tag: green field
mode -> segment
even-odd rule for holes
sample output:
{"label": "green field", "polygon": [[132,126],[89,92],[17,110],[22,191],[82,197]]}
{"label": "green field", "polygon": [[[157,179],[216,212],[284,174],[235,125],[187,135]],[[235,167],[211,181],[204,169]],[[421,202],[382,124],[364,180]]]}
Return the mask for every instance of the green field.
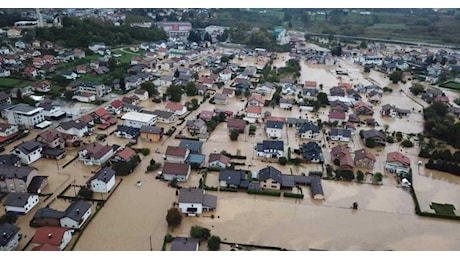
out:
{"label": "green field", "polygon": [[441,204],[432,202],[430,206],[430,208],[434,210],[436,213],[437,214],[447,216],[456,216],[454,212],[455,208],[455,206],[451,204]]}
{"label": "green field", "polygon": [[0,81],[0,88],[9,89],[7,88],[21,87],[25,87],[31,84],[33,82],[29,81],[20,79],[8,78],[1,78]]}
{"label": "green field", "polygon": [[374,24],[373,26],[366,28],[372,30],[374,29],[383,30],[400,30],[407,29],[407,27],[405,24],[401,23],[377,23],[379,24]]}
{"label": "green field", "polygon": [[120,50],[116,50],[112,52],[115,54],[121,54],[122,56],[117,58],[121,63],[130,64],[131,60],[132,57],[136,56],[140,57],[144,55],[142,54],[145,54],[145,51],[140,51],[137,53],[130,52],[128,49],[127,52],[125,52]]}

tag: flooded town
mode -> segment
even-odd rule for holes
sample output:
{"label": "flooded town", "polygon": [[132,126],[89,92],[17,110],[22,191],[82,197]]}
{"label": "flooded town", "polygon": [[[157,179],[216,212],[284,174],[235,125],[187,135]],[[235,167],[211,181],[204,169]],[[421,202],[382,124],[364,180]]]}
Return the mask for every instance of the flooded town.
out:
{"label": "flooded town", "polygon": [[[339,52],[320,46],[329,39],[317,36],[307,39],[303,33],[276,27],[274,32],[277,41],[290,46],[288,51],[270,51],[265,48],[242,46],[221,38],[228,27],[208,26],[204,31],[211,39],[196,43],[189,40],[194,28],[186,21],[158,22],[168,39],[113,47],[102,42],[91,42],[88,46],[64,47],[55,42],[29,36],[21,23],[1,30],[0,59],[0,144],[0,209],[0,251],[254,251],[258,250],[289,251],[327,250],[332,251],[451,251],[460,249],[460,226],[456,208],[460,207],[460,175],[443,164],[455,163],[458,147],[445,136],[432,134],[439,124],[427,130],[427,110],[443,111],[456,123],[460,114],[459,91],[435,84],[444,71],[459,71],[460,52],[449,48],[369,41],[363,47],[361,41],[344,43]],[[56,28],[63,27],[58,17],[44,21],[39,9],[30,10],[38,22],[32,26]],[[102,10],[98,15],[117,23],[124,14]],[[73,12],[74,17],[91,17],[95,14],[82,10]],[[151,23],[132,23],[133,28],[150,28]],[[423,65],[422,75],[410,69]],[[460,85],[459,73],[450,83]]]}

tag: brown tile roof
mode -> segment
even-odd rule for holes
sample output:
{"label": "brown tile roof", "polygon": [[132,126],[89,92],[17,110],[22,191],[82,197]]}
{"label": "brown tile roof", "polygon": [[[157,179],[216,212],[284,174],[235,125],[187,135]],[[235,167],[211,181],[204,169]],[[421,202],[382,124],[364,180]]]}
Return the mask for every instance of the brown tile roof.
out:
{"label": "brown tile roof", "polygon": [[261,114],[262,112],[262,107],[256,106],[249,106],[247,107],[246,108],[246,112],[249,113],[254,113]]}
{"label": "brown tile roof", "polygon": [[116,154],[116,155],[121,157],[122,158],[126,161],[128,161],[135,153],[135,151],[129,147],[126,147],[121,150],[119,150]]}
{"label": "brown tile roof", "polygon": [[63,140],[61,133],[56,130],[57,129],[52,128],[45,131],[40,134],[39,133],[39,137],[43,138],[46,142],[50,142],[54,141],[54,140],[59,138],[60,140],[58,141],[62,142]]}
{"label": "brown tile roof", "polygon": [[248,102],[253,100],[257,100],[256,101],[263,104],[265,102],[264,98],[260,95],[253,94],[253,95],[248,98]]}
{"label": "brown tile roof", "polygon": [[115,108],[119,108],[123,107],[123,102],[121,100],[117,99],[113,100],[110,104],[111,106]]}
{"label": "brown tile roof", "polygon": [[94,111],[94,113],[100,117],[102,117],[108,114],[107,110],[106,109],[101,107]]}
{"label": "brown tile roof", "polygon": [[221,162],[226,165],[229,165],[231,163],[231,159],[228,157],[220,153],[212,153],[210,154],[209,155],[209,162],[217,161]]}
{"label": "brown tile roof", "polygon": [[355,151],[355,160],[360,160],[366,158],[374,162],[376,161],[375,155],[371,152],[370,151],[365,149],[363,149]]}
{"label": "brown tile roof", "polygon": [[88,152],[87,157],[92,157],[96,159],[100,159],[101,158],[111,150],[112,150],[112,147],[108,145],[105,145],[105,146],[97,142],[93,142],[84,146],[81,150],[87,150]]}
{"label": "brown tile roof", "polygon": [[246,127],[247,123],[245,120],[241,119],[233,118],[229,118],[227,123],[227,127],[229,128],[233,128],[244,129]]}
{"label": "brown tile roof", "polygon": [[186,147],[168,146],[165,152],[165,155],[176,156],[181,157],[185,157],[187,152],[187,148]]}
{"label": "brown tile roof", "polygon": [[230,95],[234,94],[235,90],[234,92],[234,89],[230,88],[223,88],[222,90],[222,94],[225,94]]}
{"label": "brown tile roof", "polygon": [[79,119],[83,122],[86,123],[88,123],[94,120],[94,118],[90,115],[88,114],[83,116]]}
{"label": "brown tile roof", "polygon": [[169,162],[165,162],[163,166],[162,173],[163,174],[182,175],[187,175],[190,166],[188,165],[190,164],[182,163],[177,163]]}
{"label": "brown tile roof", "polygon": [[410,159],[406,156],[402,154],[399,152],[389,152],[387,155],[387,162],[398,162],[402,163],[405,166],[410,166]]}

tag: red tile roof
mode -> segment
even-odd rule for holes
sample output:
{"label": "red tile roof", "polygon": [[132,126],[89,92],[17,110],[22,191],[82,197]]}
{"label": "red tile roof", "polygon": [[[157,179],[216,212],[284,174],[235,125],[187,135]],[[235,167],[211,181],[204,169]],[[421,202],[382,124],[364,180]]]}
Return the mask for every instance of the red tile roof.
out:
{"label": "red tile roof", "polygon": [[83,116],[79,119],[83,122],[88,123],[94,120],[94,118],[90,115],[88,114]]}
{"label": "red tile roof", "polygon": [[123,102],[121,100],[117,99],[113,100],[110,104],[111,106],[115,108],[119,108],[123,107]]}
{"label": "red tile roof", "polygon": [[108,145],[105,145],[105,146],[97,142],[93,142],[84,146],[81,150],[87,150],[88,152],[87,156],[85,157],[92,157],[96,159],[100,159],[101,158],[105,155],[111,150],[112,150],[112,147]]}
{"label": "red tile roof", "polygon": [[270,116],[266,118],[265,121],[271,121],[284,122],[287,120],[285,119],[287,118],[283,117]]}
{"label": "red tile roof", "polygon": [[332,119],[337,119],[344,120],[346,116],[345,112],[329,112],[329,118]]}
{"label": "red tile roof", "polygon": [[175,102],[168,102],[165,107],[168,109],[175,111],[181,111],[183,108],[184,107],[183,104]]}
{"label": "red tile roof", "polygon": [[107,110],[106,109],[101,107],[94,111],[94,113],[100,117],[104,117],[103,116],[108,114]]}
{"label": "red tile roof", "polygon": [[261,95],[256,95],[254,94],[248,98],[248,102],[252,100],[255,100],[260,103],[264,104],[265,100],[264,99]]}
{"label": "red tile roof", "polygon": [[403,164],[405,166],[410,166],[410,160],[408,157],[404,155],[399,152],[391,152],[387,154],[387,162],[399,162]]}
{"label": "red tile roof", "polygon": [[315,81],[305,81],[305,87],[317,87],[317,82]]}
{"label": "red tile roof", "polygon": [[188,165],[190,164],[183,163],[179,163],[165,162],[163,167],[162,172],[164,174],[183,175],[187,175],[190,166]]}
{"label": "red tile roof", "polygon": [[256,106],[249,106],[247,107],[246,108],[246,112],[249,113],[254,113],[261,114],[262,112],[262,107]]}
{"label": "red tile roof", "polygon": [[54,246],[60,246],[64,235],[64,233],[69,229],[60,227],[44,226],[46,227],[41,227],[37,228],[34,236],[32,240],[32,243],[41,245],[48,244]]}
{"label": "red tile roof", "polygon": [[222,163],[226,165],[230,165],[231,163],[231,159],[228,157],[220,153],[212,153],[210,154],[209,155],[209,161],[210,163],[216,161],[222,162]]}

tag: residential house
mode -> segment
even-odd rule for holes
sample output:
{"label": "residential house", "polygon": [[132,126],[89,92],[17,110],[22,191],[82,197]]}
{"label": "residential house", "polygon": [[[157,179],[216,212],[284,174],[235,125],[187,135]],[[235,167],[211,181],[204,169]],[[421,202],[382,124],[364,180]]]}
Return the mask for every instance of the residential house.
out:
{"label": "residential house", "polygon": [[45,81],[38,82],[34,82],[31,84],[33,91],[43,93],[49,92],[51,89],[51,83],[49,81],[45,80]]}
{"label": "residential house", "polygon": [[220,170],[219,177],[219,186],[224,188],[228,188],[237,189],[242,188],[247,189],[249,185],[249,181],[247,180],[246,175],[247,175],[245,171],[233,170]]}
{"label": "residential house", "polygon": [[14,214],[26,214],[39,203],[39,198],[37,194],[33,194],[18,192],[13,192],[8,194],[3,204],[5,211],[6,212],[10,212]]}
{"label": "residential house", "polygon": [[388,172],[393,173],[399,174],[406,175],[410,172],[410,158],[406,156],[399,152],[390,152],[388,153],[387,154],[387,158],[385,166],[385,168]]}
{"label": "residential house", "polygon": [[245,110],[246,110],[246,116],[244,119],[252,123],[256,122],[257,120],[262,118],[262,107],[258,106],[247,106]]}
{"label": "residential house", "polygon": [[263,140],[263,142],[261,143],[257,143],[255,149],[257,153],[257,156],[261,157],[270,158],[279,158],[283,156],[284,156],[284,142],[279,140],[278,141],[268,140]]}
{"label": "residential house", "polygon": [[201,154],[202,150],[203,142],[199,141],[192,140],[188,140],[184,139],[185,140],[181,140],[178,146],[179,147],[183,147],[188,149],[191,155],[192,154]]}
{"label": "residential house", "polygon": [[81,121],[69,120],[71,121],[61,122],[56,128],[56,130],[62,133],[73,135],[78,137],[82,137],[86,135],[89,131],[88,126],[88,124],[82,121]]}
{"label": "residential house", "polygon": [[17,155],[21,160],[22,164],[28,165],[34,162],[42,157],[43,145],[43,144],[34,140],[29,140],[21,143],[17,145],[13,148],[13,153]]}
{"label": "residential house", "polygon": [[0,168],[0,192],[4,193],[13,192],[28,192],[28,188],[32,182],[34,177],[38,176],[38,171],[36,168],[25,166],[21,166],[20,160],[18,156],[14,155],[1,155]]}
{"label": "residential house", "polygon": [[280,98],[279,102],[280,108],[285,109],[291,109],[293,104],[293,100],[291,99],[284,98]]}
{"label": "residential house", "polygon": [[258,171],[258,180],[260,185],[260,189],[279,190],[282,188],[282,172],[277,169],[271,166],[268,166]]}
{"label": "residential house", "polygon": [[80,59],[84,59],[86,55],[85,56],[85,51],[77,48],[73,50],[73,54],[75,58]]}
{"label": "residential house", "polygon": [[53,103],[51,100],[47,100],[45,101],[41,101],[38,105],[38,107],[40,107],[44,109],[42,111],[46,120],[58,120],[62,119],[66,116],[66,112],[62,111],[62,109],[60,105],[54,104]]}
{"label": "residential house", "polygon": [[201,120],[208,122],[209,120],[210,122],[213,117],[215,113],[213,112],[215,111],[212,111],[202,110],[199,115],[198,118],[203,119]]}
{"label": "residential house", "polygon": [[14,225],[7,222],[5,223],[0,224],[0,251],[15,251],[19,244],[20,236],[19,237],[19,232],[20,228],[15,225]]}
{"label": "residential house", "polygon": [[27,128],[31,128],[36,125],[46,120],[44,119],[43,108],[39,107],[35,107],[22,103],[17,104],[8,107],[3,110],[3,113],[8,121],[9,124],[15,125],[19,125],[23,126]]}
{"label": "residential house", "polygon": [[[11,71],[7,69],[0,67],[0,78],[5,77],[9,77],[11,75]],[[1,61],[0,63],[1,65]]]}
{"label": "residential house", "polygon": [[114,132],[117,137],[121,138],[132,139],[136,139],[140,134],[140,129],[138,128],[122,125],[117,125],[117,127],[115,131]]}
{"label": "residential house", "polygon": [[220,72],[219,75],[220,80],[225,82],[226,81],[230,80],[231,79],[232,71],[230,68],[226,68]]}
{"label": "residential house", "polygon": [[180,237],[176,236],[171,243],[171,251],[199,251],[199,240],[194,238],[184,237]]}
{"label": "residential house", "polygon": [[118,99],[116,99],[109,103],[109,104],[106,109],[111,114],[115,115],[119,115],[121,113],[123,106],[124,105],[122,101]]}
{"label": "residential house", "polygon": [[81,228],[88,219],[92,212],[91,209],[91,205],[87,202],[83,200],[76,200],[65,210],[65,214],[60,220],[61,227],[66,227],[76,229],[81,229]]}
{"label": "residential house", "polygon": [[40,250],[38,251],[44,250],[49,251],[47,250],[63,251],[70,242],[72,238],[73,230],[71,229],[59,227],[50,227],[46,226],[37,228],[31,242],[34,249],[32,250]]}
{"label": "residential house", "polygon": [[90,178],[88,179],[87,184],[90,189],[94,192],[103,193],[109,193],[115,185],[115,171],[108,167],[104,167],[106,168],[101,169],[97,172]]}
{"label": "residential house", "polygon": [[228,103],[228,95],[226,94],[220,93],[218,93],[214,95],[213,100],[214,104],[220,105],[224,105]]}
{"label": "residential house", "polygon": [[350,152],[348,148],[342,145],[337,145],[331,149],[331,159],[335,161],[337,158],[339,161],[339,169],[343,171],[352,171],[354,167],[355,167],[353,158],[351,156]]}
{"label": "residential house", "polygon": [[363,139],[366,140],[369,138],[373,138],[374,141],[376,145],[383,146],[387,145],[386,144],[386,137],[384,133],[380,131],[378,131],[374,129],[369,129],[371,130],[362,130],[361,134]]}
{"label": "residential house", "polygon": [[411,113],[411,110],[407,109],[401,109],[393,105],[389,104],[386,104],[381,107],[381,112],[382,116],[400,117],[405,116],[406,116]]}
{"label": "residential house", "polygon": [[162,175],[164,180],[172,181],[174,178],[178,181],[187,181],[191,171],[191,167],[190,165],[185,163],[169,162],[164,162],[164,163],[161,175]]}
{"label": "residential house", "polygon": [[125,96],[122,98],[122,102],[125,104],[137,105],[139,102],[140,101],[138,96],[134,95],[130,95],[132,96]]}
{"label": "residential house", "polygon": [[350,131],[351,135],[355,135],[356,129],[355,125],[351,122],[347,122],[345,125],[345,129]]}
{"label": "residential house", "polygon": [[9,140],[13,138],[19,134],[18,126],[16,125],[11,125],[7,123],[0,123],[0,144],[4,143]]}
{"label": "residential house", "polygon": [[329,134],[330,138],[332,141],[349,142],[351,137],[351,131],[346,129],[336,128],[332,128]]}
{"label": "residential house", "polygon": [[340,124],[344,122],[346,117],[346,113],[344,112],[329,112],[329,122],[338,122],[336,123]]}
{"label": "residential house", "polygon": [[330,96],[336,96],[343,97],[345,96],[345,92],[343,88],[336,87],[332,87],[330,90]]}
{"label": "residential house", "polygon": [[165,161],[174,162],[178,162],[182,163],[186,160],[190,153],[190,149],[186,148],[188,147],[168,146],[163,156],[163,157]]}
{"label": "residential house", "polygon": [[282,87],[281,93],[284,95],[295,95],[297,93],[297,89],[296,85],[292,84],[287,83],[289,84],[284,84]]}
{"label": "residential house", "polygon": [[382,94],[375,90],[371,90],[373,91],[370,91],[367,95],[369,102],[373,104],[377,104],[381,102]]}
{"label": "residential house", "polygon": [[209,167],[214,168],[219,168],[223,169],[227,168],[231,166],[231,159],[221,153],[210,153],[208,163],[209,163]]}
{"label": "residential house", "polygon": [[163,133],[163,128],[152,126],[143,125],[140,129],[140,138],[147,141],[154,142],[158,142],[162,139]]}
{"label": "residential house", "polygon": [[354,152],[354,160],[356,167],[360,167],[364,168],[373,169],[376,159],[375,155],[370,151],[366,149],[361,149]]}
{"label": "residential house", "polygon": [[136,89],[134,92],[135,95],[139,97],[139,100],[143,101],[148,99],[149,97],[149,92],[147,90],[143,89]]}
{"label": "residential house", "polygon": [[165,75],[161,75],[158,81],[158,82],[157,86],[158,85],[161,87],[169,87],[172,83],[174,79],[174,77],[173,76]]}
{"label": "residential house", "polygon": [[103,145],[97,142],[93,142],[83,146],[78,153],[79,155],[79,159],[86,165],[102,165],[113,156],[114,152],[112,146],[107,145]]}
{"label": "residential house", "polygon": [[[207,127],[206,122],[201,119],[197,119],[193,120],[187,120],[186,123],[186,127],[189,132],[192,136],[203,134],[205,134],[207,131]],[[246,125],[246,122],[245,123]]]}
{"label": "residential house", "polygon": [[214,195],[206,194],[205,190],[197,188],[181,188],[179,192],[179,197],[178,202],[181,213],[185,213],[189,216],[196,216],[201,214],[207,211],[212,211],[216,209],[217,203],[217,197]]}
{"label": "residential house", "polygon": [[373,109],[368,105],[361,101],[360,101],[355,104],[354,105],[354,111],[356,115],[373,115]]}
{"label": "residential house", "polygon": [[302,97],[303,99],[312,100],[312,101],[317,100],[317,95],[319,94],[319,90],[315,88],[308,87],[304,87],[303,89],[302,87]]}
{"label": "residential house", "polygon": [[434,100],[435,102],[439,102],[449,105],[449,100],[448,95],[447,97],[444,93],[442,94],[437,96]]}
{"label": "residential house", "polygon": [[130,103],[123,102],[123,107],[122,111],[125,112],[141,112],[145,109],[144,108],[140,106],[134,105]]}
{"label": "residential house", "polygon": [[361,122],[361,120],[359,116],[355,114],[349,114],[348,117],[348,122],[351,123],[355,123],[360,124]]}
{"label": "residential house", "polygon": [[187,109],[183,104],[175,102],[167,102],[165,106],[166,110],[174,113],[179,116],[183,116],[187,111]]}
{"label": "residential house", "polygon": [[145,113],[151,114],[156,116],[157,120],[157,122],[169,124],[174,123],[177,121],[177,118],[175,113],[170,111],[160,110],[155,110],[151,112],[149,111],[142,111]]}
{"label": "residential house", "polygon": [[248,99],[247,107],[254,106],[263,107],[265,102],[265,101],[262,95],[254,94],[252,94]]}
{"label": "residential house", "polygon": [[307,121],[300,125],[300,126],[297,131],[297,133],[300,137],[302,139],[317,139],[319,136],[320,130],[319,132],[319,127],[312,122],[311,121]]}
{"label": "residential house", "polygon": [[279,121],[266,121],[265,124],[265,129],[267,136],[268,137],[272,139],[279,139],[281,138],[283,129],[284,123]]}
{"label": "residential house", "polygon": [[227,127],[230,133],[232,131],[235,129],[239,130],[240,133],[244,133],[247,123],[245,120],[236,118],[229,118],[227,122]]}
{"label": "residential house", "polygon": [[319,144],[313,141],[311,141],[301,146],[301,151],[303,156],[308,162],[313,163],[322,163],[324,162],[324,158],[322,152],[322,150]]}
{"label": "residential house", "polygon": [[61,149],[65,148],[66,144],[72,145],[74,142],[78,140],[76,136],[65,133],[60,132],[53,128],[46,130],[38,135],[37,134],[36,141],[46,144],[47,149],[48,148],[61,148]]}
{"label": "residential house", "polygon": [[85,103],[90,103],[96,100],[96,94],[87,92],[81,92],[72,96],[72,100],[74,100]]}
{"label": "residential house", "polygon": [[256,93],[261,95],[263,96],[267,96],[271,94],[274,90],[275,86],[273,83],[268,82],[264,82],[255,88],[252,92],[252,93]]}

